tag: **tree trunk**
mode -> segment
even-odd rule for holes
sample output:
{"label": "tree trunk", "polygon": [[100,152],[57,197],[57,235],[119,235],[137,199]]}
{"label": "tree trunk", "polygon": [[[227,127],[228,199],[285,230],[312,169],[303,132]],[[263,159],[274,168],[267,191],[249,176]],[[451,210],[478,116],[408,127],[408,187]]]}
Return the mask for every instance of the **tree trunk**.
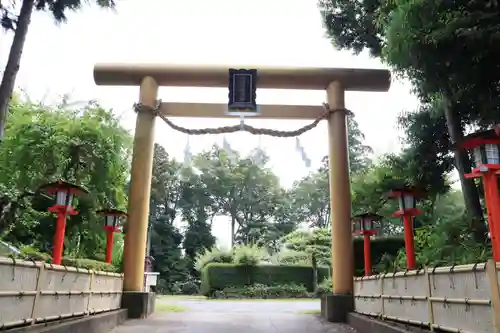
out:
{"label": "tree trunk", "polygon": [[[475,240],[479,242],[485,242],[487,235],[487,228],[484,220],[483,213],[477,188],[473,180],[465,178],[465,173],[471,172],[471,166],[468,154],[465,150],[454,150],[455,166],[459,174],[463,197],[470,220],[470,230]],[[444,111],[447,123],[449,133],[452,144],[463,141],[463,133],[460,118],[454,104],[445,98],[444,99]]]}
{"label": "tree trunk", "polygon": [[315,294],[317,290],[318,278],[318,269],[317,260],[315,254],[312,254],[311,262],[312,266],[313,274],[313,291]]}
{"label": "tree trunk", "polygon": [[231,237],[230,248],[232,249],[234,248],[235,238],[235,228],[236,220],[234,216],[232,216],[231,219]]}
{"label": "tree trunk", "polygon": [[23,0],[16,29],[10,50],[8,60],[5,69],[0,87],[0,141],[3,141],[4,137],[6,119],[8,111],[9,102],[14,89],[16,78],[19,68],[23,50],[33,10],[35,0]]}

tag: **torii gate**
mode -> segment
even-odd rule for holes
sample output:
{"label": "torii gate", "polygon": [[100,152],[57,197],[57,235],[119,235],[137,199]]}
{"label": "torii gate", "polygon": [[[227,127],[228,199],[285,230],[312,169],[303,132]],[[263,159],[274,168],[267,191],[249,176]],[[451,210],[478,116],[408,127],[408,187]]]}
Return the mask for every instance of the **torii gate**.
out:
{"label": "torii gate", "polygon": [[[122,298],[123,307],[129,308],[129,317],[144,317],[154,310],[151,307],[151,295],[143,292],[144,267],[148,222],[153,156],[155,123],[157,112],[167,117],[226,117],[227,104],[189,103],[163,103],[157,108],[158,86],[196,87],[228,87],[228,67],[190,67],[175,65],[129,64],[112,64],[96,64],[94,68],[94,78],[97,85],[132,86],[140,86],[140,103],[147,108],[138,111],[134,138],[128,210],[128,227],[125,239],[124,268],[124,292]],[[387,91],[390,86],[390,74],[388,70],[372,69],[325,68],[272,68],[258,67],[258,88],[291,89],[326,90],[327,103],[332,112],[328,115],[329,171],[332,243],[332,268],[333,294],[322,300],[322,308],[330,321],[343,321],[346,313],[353,308],[353,250],[351,234],[351,205],[346,120],[345,91]],[[306,119],[316,119],[325,113],[324,106],[284,105],[260,105],[260,114],[251,118]],[[243,66],[230,66],[234,68],[250,68]]]}

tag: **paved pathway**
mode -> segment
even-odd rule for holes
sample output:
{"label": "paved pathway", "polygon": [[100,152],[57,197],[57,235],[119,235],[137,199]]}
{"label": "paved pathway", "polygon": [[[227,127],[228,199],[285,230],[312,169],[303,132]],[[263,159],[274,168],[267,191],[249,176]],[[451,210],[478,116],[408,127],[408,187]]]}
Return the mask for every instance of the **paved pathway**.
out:
{"label": "paved pathway", "polygon": [[270,300],[262,301],[258,300],[247,301],[239,300],[233,301],[229,300],[209,301],[198,299],[187,300],[165,299],[158,299],[156,304],[167,304],[184,308],[184,312],[157,312],[146,320],[131,320],[114,330],[112,333],[244,333],[356,333],[349,326],[326,323],[319,319],[317,315],[303,313],[309,311],[319,310],[319,301],[276,301]]}

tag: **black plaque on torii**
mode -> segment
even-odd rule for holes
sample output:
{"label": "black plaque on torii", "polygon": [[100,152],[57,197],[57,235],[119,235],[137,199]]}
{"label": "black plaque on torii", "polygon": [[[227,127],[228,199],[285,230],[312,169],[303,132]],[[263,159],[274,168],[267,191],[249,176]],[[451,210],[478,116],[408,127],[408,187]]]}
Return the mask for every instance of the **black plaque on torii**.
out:
{"label": "black plaque on torii", "polygon": [[229,79],[228,82],[229,97],[228,106],[228,113],[232,114],[243,115],[241,114],[249,115],[258,113],[258,109],[256,101],[257,77],[257,69],[229,69],[228,74]]}

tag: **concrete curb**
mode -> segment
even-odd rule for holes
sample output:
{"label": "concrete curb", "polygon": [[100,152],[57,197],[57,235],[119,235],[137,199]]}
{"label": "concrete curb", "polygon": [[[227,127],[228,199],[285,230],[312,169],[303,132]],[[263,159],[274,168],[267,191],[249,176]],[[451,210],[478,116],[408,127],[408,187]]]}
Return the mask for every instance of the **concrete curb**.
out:
{"label": "concrete curb", "polygon": [[351,312],[347,314],[347,323],[352,327],[359,333],[405,333],[409,332],[416,333],[427,333],[431,331],[422,328],[395,323],[389,323],[367,316]]}
{"label": "concrete curb", "polygon": [[127,309],[118,309],[118,310],[82,317],[78,319],[72,319],[61,321],[56,321],[17,328],[4,331],[6,333],[107,333],[124,322],[127,318]]}

